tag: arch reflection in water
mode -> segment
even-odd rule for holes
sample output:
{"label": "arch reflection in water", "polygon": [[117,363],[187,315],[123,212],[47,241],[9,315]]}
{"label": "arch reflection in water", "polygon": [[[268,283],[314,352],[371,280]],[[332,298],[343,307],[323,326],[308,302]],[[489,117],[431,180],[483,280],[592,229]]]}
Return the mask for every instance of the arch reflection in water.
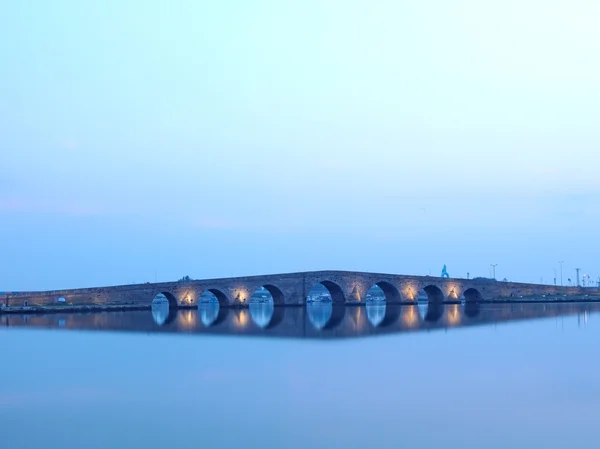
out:
{"label": "arch reflection in water", "polygon": [[421,319],[424,320],[425,317],[427,312],[428,304],[427,302],[424,302],[420,300],[417,304],[418,312]]}
{"label": "arch reflection in water", "polygon": [[386,313],[386,303],[383,301],[367,301],[365,306],[368,320],[373,326],[377,327],[384,321]]}
{"label": "arch reflection in water", "polygon": [[344,318],[346,307],[342,305],[335,305],[331,302],[317,302],[315,303],[307,303],[306,307],[309,320],[314,327],[319,330],[333,329],[339,325]]}
{"label": "arch reflection in water", "polygon": [[418,303],[418,310],[422,320],[428,322],[434,323],[440,320],[443,315],[444,311],[444,305],[440,303],[436,302],[430,302],[426,303]]}
{"label": "arch reflection in water", "polygon": [[379,282],[371,287],[368,291],[366,297],[366,307],[367,317],[370,323],[375,327],[384,327],[389,326],[397,322],[401,312],[401,308],[399,304],[400,300],[400,295],[397,289],[389,283],[383,282]]}
{"label": "arch reflection in water", "polygon": [[175,318],[177,314],[177,308],[171,305],[171,301],[164,294],[160,293],[153,299],[151,309],[153,318],[156,323],[161,326],[171,323]]}
{"label": "arch reflection in water", "polygon": [[273,317],[275,309],[274,301],[266,302],[253,302],[251,301],[249,305],[250,314],[253,322],[259,327],[264,329],[269,326]]}
{"label": "arch reflection in water", "polygon": [[472,318],[477,317],[480,313],[481,307],[481,303],[478,302],[466,301],[463,306],[465,315],[470,318]]}
{"label": "arch reflection in water", "polygon": [[[159,328],[151,318],[148,310],[91,313],[87,312],[62,314],[0,314],[0,323],[5,327],[32,326],[48,328],[103,330],[107,331],[124,330],[142,332],[175,332],[217,334],[269,335],[275,337],[316,338],[333,338],[361,336],[418,330],[427,331],[438,329],[449,329],[464,326],[495,325],[502,322],[573,315],[581,318],[581,324],[585,325],[589,314],[600,313],[600,303],[593,302],[585,303],[558,302],[554,303],[523,303],[462,305],[455,304],[440,307],[435,305],[401,306],[401,314],[395,325],[384,329],[381,322],[377,327],[372,327],[367,316],[367,309],[362,306],[343,307],[345,314],[336,314],[334,304],[311,304],[306,309],[295,307],[286,307],[286,319],[284,324],[269,331],[254,324],[249,309],[219,308],[218,304],[201,304],[197,310],[178,309],[176,323],[165,325],[165,307],[158,303],[152,313],[155,321],[165,326]],[[381,320],[381,307],[374,307],[369,313],[374,322]],[[222,319],[226,321],[221,325],[214,325]],[[337,326],[338,321],[341,316],[344,320]],[[229,313],[222,314],[223,309]],[[419,309],[423,315],[421,319]]]}
{"label": "arch reflection in water", "polygon": [[276,286],[266,285],[258,288],[252,295],[250,299],[249,306],[250,315],[253,322],[259,327],[263,329],[271,328],[281,323],[285,312],[284,301],[284,295]]}
{"label": "arch reflection in water", "polygon": [[214,302],[200,302],[198,305],[198,314],[200,315],[200,319],[204,326],[208,327],[222,323],[225,319],[228,313],[228,309],[220,306],[218,301]]}
{"label": "arch reflection in water", "polygon": [[310,321],[315,328],[319,329],[324,329],[331,318],[332,312],[333,307],[332,302],[308,302],[307,305],[307,314]]}

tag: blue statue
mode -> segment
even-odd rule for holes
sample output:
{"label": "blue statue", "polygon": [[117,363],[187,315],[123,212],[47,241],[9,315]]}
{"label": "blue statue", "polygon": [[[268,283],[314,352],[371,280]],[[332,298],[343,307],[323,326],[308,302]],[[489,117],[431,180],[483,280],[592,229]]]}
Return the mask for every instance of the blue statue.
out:
{"label": "blue statue", "polygon": [[449,273],[448,275],[446,264],[444,264],[441,275],[442,278],[450,278]]}

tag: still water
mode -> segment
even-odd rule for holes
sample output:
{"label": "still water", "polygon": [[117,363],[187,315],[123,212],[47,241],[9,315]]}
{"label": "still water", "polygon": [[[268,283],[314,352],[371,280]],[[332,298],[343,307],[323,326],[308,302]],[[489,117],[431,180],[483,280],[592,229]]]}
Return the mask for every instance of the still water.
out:
{"label": "still water", "polygon": [[597,421],[600,414],[600,312],[600,304],[500,304],[471,307],[464,305],[387,307],[383,302],[363,307],[336,308],[329,304],[314,304],[304,308],[280,308],[266,303],[239,310],[205,306],[197,310],[131,312],[32,316],[0,315],[2,355],[0,374],[0,448],[14,448],[247,448],[433,448],[437,447],[488,448],[598,448]]}

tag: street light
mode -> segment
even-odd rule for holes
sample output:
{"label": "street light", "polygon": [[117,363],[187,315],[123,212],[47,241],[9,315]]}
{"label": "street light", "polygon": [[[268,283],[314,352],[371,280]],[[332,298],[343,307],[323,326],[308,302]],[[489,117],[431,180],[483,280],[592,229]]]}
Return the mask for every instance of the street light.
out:
{"label": "street light", "polygon": [[553,268],[554,272],[554,284],[556,287],[557,279],[557,272],[556,268]]}
{"label": "street light", "polygon": [[496,274],[495,267],[499,264],[491,264],[491,266],[493,270],[493,274],[492,278],[495,279],[496,279]]}

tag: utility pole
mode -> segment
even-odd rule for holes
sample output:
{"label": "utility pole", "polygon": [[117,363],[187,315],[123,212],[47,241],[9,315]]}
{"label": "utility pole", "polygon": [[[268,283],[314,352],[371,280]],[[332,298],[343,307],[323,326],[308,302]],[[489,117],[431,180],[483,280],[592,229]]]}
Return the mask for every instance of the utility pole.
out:
{"label": "utility pole", "polygon": [[563,265],[564,261],[559,261],[560,267],[560,285],[563,286]]}
{"label": "utility pole", "polygon": [[581,269],[580,268],[576,268],[576,286],[579,287],[580,285],[580,278],[579,274]]}

